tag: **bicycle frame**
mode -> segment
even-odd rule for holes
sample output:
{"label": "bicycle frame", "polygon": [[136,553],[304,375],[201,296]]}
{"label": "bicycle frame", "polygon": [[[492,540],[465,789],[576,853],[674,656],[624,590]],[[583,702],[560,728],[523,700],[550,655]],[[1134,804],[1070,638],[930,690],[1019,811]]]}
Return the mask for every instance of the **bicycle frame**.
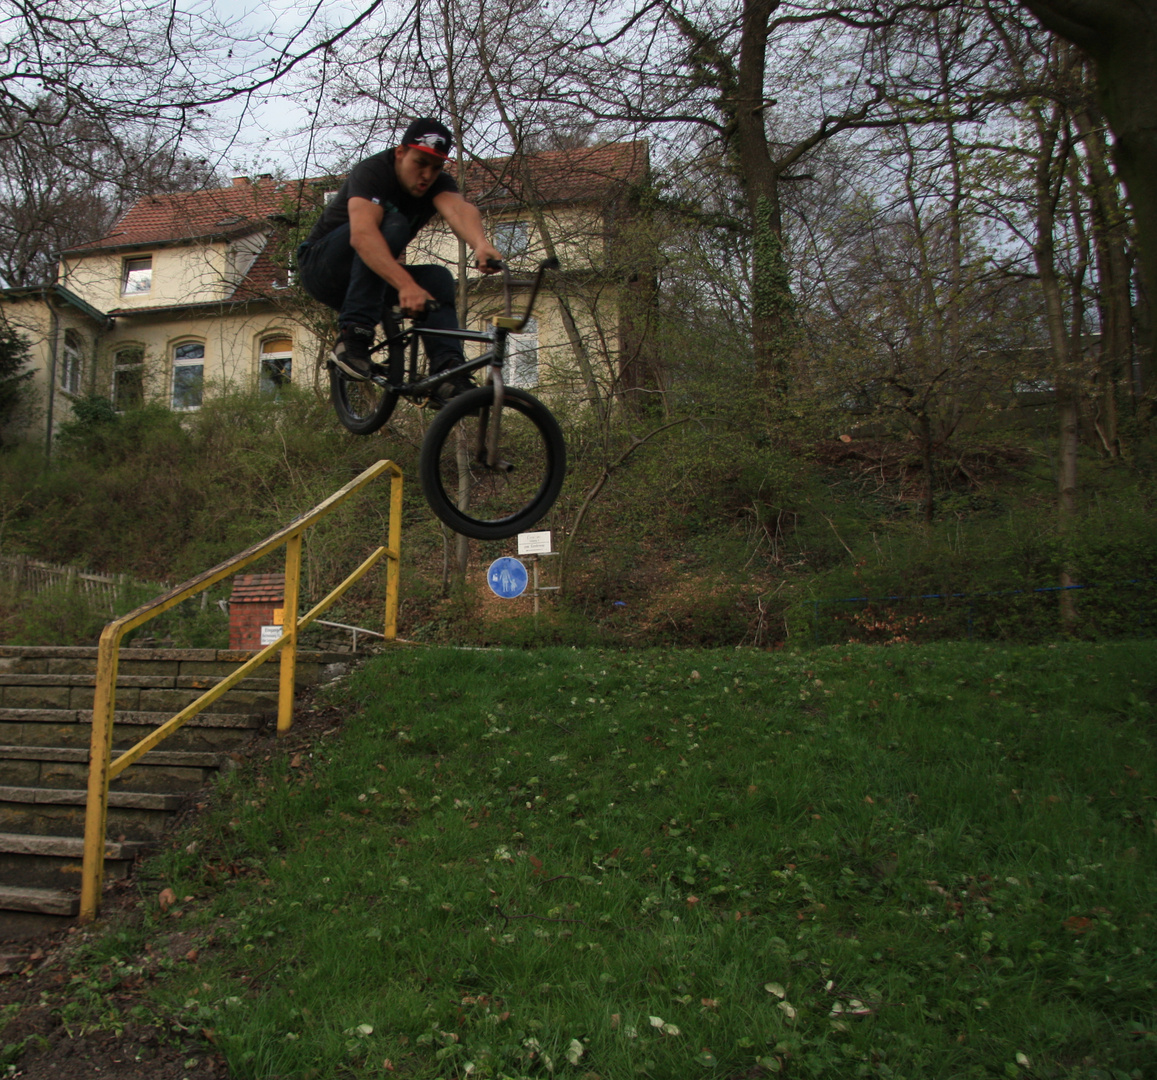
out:
{"label": "bicycle frame", "polygon": [[[479,427],[479,443],[475,448],[475,461],[484,462],[490,469],[509,470],[509,465],[498,459],[504,391],[503,373],[508,335],[521,331],[530,319],[546,270],[557,268],[558,259],[548,259],[541,262],[533,281],[516,281],[511,278],[508,267],[502,263],[505,316],[495,317],[493,329],[481,331],[427,328],[418,323],[403,329],[398,326],[401,320],[400,311],[387,327],[386,339],[371,349],[371,354],[383,349],[387,352],[386,374],[370,376],[374,383],[403,397],[417,400],[431,396],[440,384],[455,376],[472,373],[484,367],[489,367],[487,383],[494,387],[494,400]],[[488,343],[490,348],[478,357],[424,378],[418,378],[418,343],[424,337]],[[522,319],[511,317],[511,288],[528,286],[532,289]]]}

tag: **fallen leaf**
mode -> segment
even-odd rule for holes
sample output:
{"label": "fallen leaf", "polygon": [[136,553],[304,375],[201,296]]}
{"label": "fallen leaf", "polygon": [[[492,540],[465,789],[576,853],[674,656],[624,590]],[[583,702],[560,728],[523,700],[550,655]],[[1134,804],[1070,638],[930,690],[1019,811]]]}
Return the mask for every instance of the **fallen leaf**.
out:
{"label": "fallen leaf", "polygon": [[783,1000],[786,996],[786,992],[782,985],[774,982],[765,983],[765,990],[769,993]]}
{"label": "fallen leaf", "polygon": [[1070,916],[1064,920],[1065,927],[1072,932],[1078,934],[1084,934],[1092,923],[1092,919],[1081,916]]}
{"label": "fallen leaf", "polygon": [[689,906],[693,906],[699,903],[701,901],[697,896],[691,895],[687,897],[686,902]]}
{"label": "fallen leaf", "polygon": [[293,756],[289,763],[289,768],[299,768],[302,763],[302,754],[299,752]]}
{"label": "fallen leaf", "polygon": [[780,1001],[777,1007],[781,1010],[791,1019],[796,1019],[797,1015],[797,1011],[791,1004],[786,1001]]}
{"label": "fallen leaf", "polygon": [[158,899],[159,906],[162,913],[167,912],[170,907],[177,902],[177,898],[175,892],[170,888],[166,888],[160,892]]}

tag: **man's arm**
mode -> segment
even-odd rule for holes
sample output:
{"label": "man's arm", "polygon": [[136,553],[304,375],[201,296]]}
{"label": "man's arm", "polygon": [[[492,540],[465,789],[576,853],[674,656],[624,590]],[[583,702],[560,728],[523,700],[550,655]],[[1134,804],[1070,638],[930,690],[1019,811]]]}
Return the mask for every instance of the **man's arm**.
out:
{"label": "man's arm", "polygon": [[362,197],[351,197],[348,201],[351,245],[368,268],[396,289],[399,295],[399,306],[408,314],[421,312],[432,296],[417,285],[406,269],[393,255],[380,230],[385,211],[380,205]]}
{"label": "man's arm", "polygon": [[486,265],[489,259],[501,260],[504,256],[487,240],[480,213],[475,205],[467,201],[457,192],[442,192],[434,196],[434,204],[439,213],[456,235],[474,250],[476,261],[476,267],[485,273],[495,273],[496,269]]}

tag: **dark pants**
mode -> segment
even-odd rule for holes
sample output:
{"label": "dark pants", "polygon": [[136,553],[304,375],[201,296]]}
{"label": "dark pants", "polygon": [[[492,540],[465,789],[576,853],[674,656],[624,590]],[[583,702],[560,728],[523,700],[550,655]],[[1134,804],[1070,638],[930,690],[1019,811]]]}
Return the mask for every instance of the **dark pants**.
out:
{"label": "dark pants", "polygon": [[[301,283],[310,296],[339,312],[339,324],[372,327],[386,322],[386,314],[398,303],[398,292],[365,264],[350,244],[350,227],[345,223],[313,244],[302,244],[298,252],[298,265]],[[417,284],[435,298],[440,306],[425,317],[426,326],[439,329],[457,329],[455,278],[444,266],[419,265],[405,267]],[[452,339],[423,337],[432,372],[463,363],[462,342]],[[381,232],[395,258],[399,258],[412,237],[408,223],[401,213],[389,212],[382,217]]]}

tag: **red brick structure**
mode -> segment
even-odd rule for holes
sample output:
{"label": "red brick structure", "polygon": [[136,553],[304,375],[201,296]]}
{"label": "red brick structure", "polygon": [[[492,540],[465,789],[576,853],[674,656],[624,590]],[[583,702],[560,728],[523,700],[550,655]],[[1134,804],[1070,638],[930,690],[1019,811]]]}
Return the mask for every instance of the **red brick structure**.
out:
{"label": "red brick structure", "polygon": [[285,580],[284,574],[235,575],[229,610],[230,618],[230,650],[258,651],[261,647],[261,626],[274,624],[274,609],[283,609]]}

